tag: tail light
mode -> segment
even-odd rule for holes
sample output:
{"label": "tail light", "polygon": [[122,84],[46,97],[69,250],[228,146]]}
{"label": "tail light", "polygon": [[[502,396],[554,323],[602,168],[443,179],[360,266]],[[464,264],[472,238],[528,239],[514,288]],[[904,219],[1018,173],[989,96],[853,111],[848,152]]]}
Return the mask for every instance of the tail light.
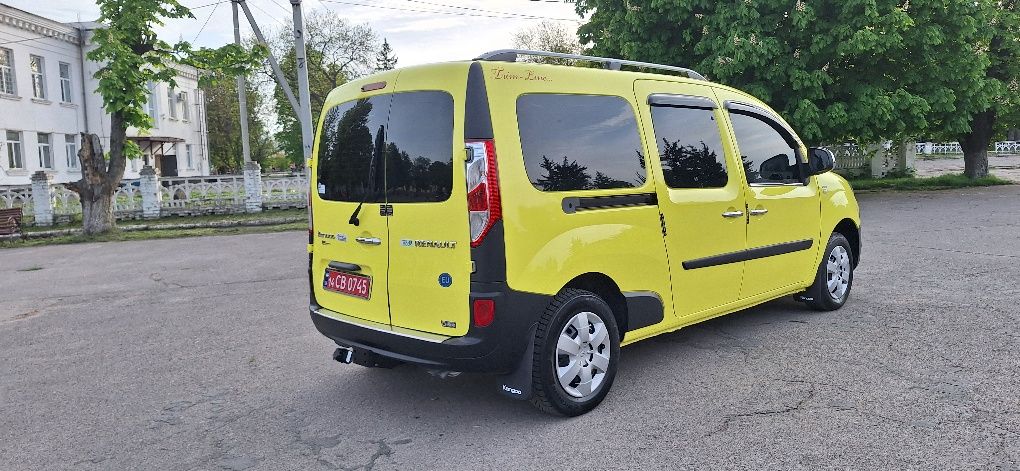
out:
{"label": "tail light", "polygon": [[495,310],[494,300],[488,299],[475,299],[472,308],[473,324],[477,327],[486,327],[492,324],[494,320]]}
{"label": "tail light", "polygon": [[501,218],[501,205],[498,182],[498,177],[494,141],[489,140],[467,141],[466,146],[471,154],[466,166],[467,196],[472,247],[478,247],[491,229]]}

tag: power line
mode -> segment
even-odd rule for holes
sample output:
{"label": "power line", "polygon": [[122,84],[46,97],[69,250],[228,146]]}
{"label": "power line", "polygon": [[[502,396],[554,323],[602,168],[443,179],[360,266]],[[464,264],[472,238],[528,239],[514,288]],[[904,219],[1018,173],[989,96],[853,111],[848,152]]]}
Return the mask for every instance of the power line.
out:
{"label": "power line", "polygon": [[215,13],[218,8],[219,4],[218,2],[211,11],[207,18],[200,29],[195,36],[192,42],[195,43],[206,27]]}
{"label": "power line", "polygon": [[273,20],[285,27],[288,25],[283,21],[268,12],[253,2],[244,2],[254,7],[261,12]]}
{"label": "power line", "polygon": [[221,0],[219,1],[202,5],[194,7],[185,7],[190,10],[194,10],[204,8],[211,6],[215,6],[224,3],[225,3],[229,0]]}
{"label": "power line", "polygon": [[380,5],[369,5],[338,0],[319,0],[324,3],[332,3],[373,8],[402,11],[424,13],[438,14],[467,17],[480,17],[510,19],[546,19],[556,21],[565,21],[580,22],[580,20],[548,17],[534,15],[510,16],[510,14],[496,15],[489,15],[478,13],[464,13],[448,11],[427,10],[404,8]]}
{"label": "power line", "polygon": [[565,21],[579,21],[575,19],[557,18],[545,17],[537,15],[492,10],[470,7],[431,2],[422,0],[404,0],[408,2],[440,7],[478,12],[489,13],[500,15],[507,15],[532,19],[547,19]]}

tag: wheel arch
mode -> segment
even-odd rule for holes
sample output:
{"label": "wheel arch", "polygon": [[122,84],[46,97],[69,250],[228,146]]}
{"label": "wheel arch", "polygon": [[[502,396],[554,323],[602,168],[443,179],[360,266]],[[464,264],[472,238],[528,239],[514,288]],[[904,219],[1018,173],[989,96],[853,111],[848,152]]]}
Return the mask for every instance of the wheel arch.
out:
{"label": "wheel arch", "polygon": [[838,223],[837,223],[832,232],[842,234],[848,241],[850,243],[853,256],[853,266],[855,269],[859,262],[861,251],[861,245],[860,230],[856,223],[851,218],[844,218]]}
{"label": "wheel arch", "polygon": [[611,308],[621,336],[628,331],[628,312],[626,299],[616,282],[611,278],[603,273],[595,272],[589,272],[577,276],[566,283],[563,288],[573,288],[585,290],[594,293],[604,300]]}

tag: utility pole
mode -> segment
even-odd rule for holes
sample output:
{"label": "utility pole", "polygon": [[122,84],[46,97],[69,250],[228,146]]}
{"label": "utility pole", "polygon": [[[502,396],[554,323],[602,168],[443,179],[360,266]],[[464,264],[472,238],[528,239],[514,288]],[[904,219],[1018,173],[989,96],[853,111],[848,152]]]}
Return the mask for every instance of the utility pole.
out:
{"label": "utility pole", "polygon": [[301,0],[290,0],[293,10],[293,17],[297,73],[299,101],[298,117],[302,127],[302,140],[305,164],[307,167],[312,151],[312,124],[305,42],[304,31],[305,25],[301,8]]}
{"label": "utility pole", "polygon": [[[240,120],[241,138],[243,161],[245,165],[251,161],[249,137],[247,100],[246,93],[246,80],[243,74],[236,77],[236,83],[240,112]],[[239,24],[239,20],[238,3],[244,0],[231,0],[232,8],[234,35],[235,44],[241,47],[241,40]]]}

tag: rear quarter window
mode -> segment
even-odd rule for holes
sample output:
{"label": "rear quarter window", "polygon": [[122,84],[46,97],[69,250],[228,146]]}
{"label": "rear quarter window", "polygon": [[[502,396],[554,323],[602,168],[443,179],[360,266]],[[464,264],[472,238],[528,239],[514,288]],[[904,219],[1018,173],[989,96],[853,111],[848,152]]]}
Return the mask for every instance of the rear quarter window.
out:
{"label": "rear quarter window", "polygon": [[547,94],[525,94],[517,99],[517,117],[526,172],[532,184],[541,191],[560,191],[628,188],[642,186],[646,178],[645,158],[641,152],[641,145],[633,108],[624,98],[613,96]]}

